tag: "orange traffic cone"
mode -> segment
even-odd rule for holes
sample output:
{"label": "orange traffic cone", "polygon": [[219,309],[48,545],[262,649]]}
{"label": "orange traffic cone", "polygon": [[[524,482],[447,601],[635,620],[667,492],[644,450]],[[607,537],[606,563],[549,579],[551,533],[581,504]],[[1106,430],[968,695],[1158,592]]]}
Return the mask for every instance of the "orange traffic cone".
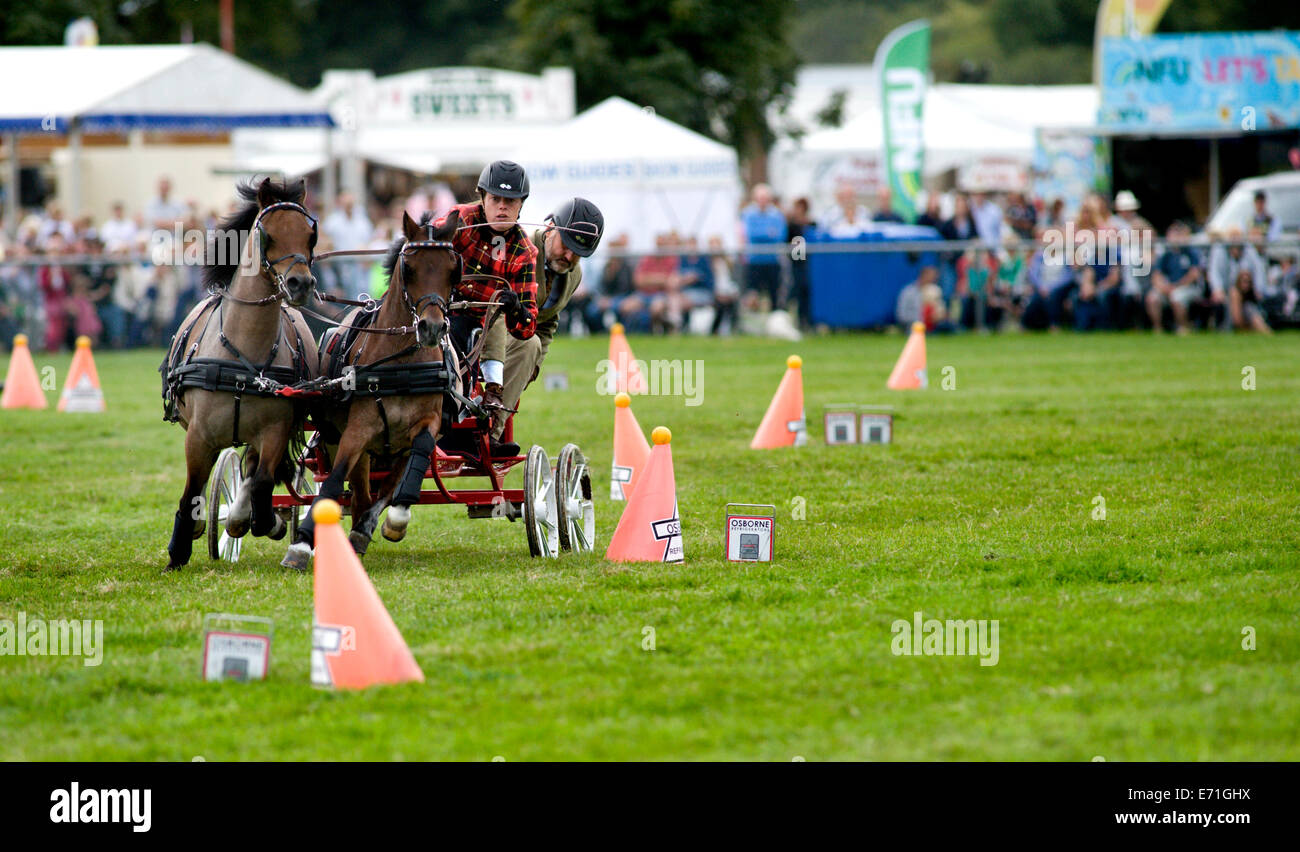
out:
{"label": "orange traffic cone", "polygon": [[614,453],[611,480],[611,500],[625,500],[630,497],[634,483],[645,467],[652,451],[630,407],[631,399],[626,392],[619,392],[615,397]]}
{"label": "orange traffic cone", "polygon": [[632,353],[624,332],[624,327],[620,322],[612,325],[609,349],[609,359],[615,369],[616,385],[614,390],[634,394],[645,393],[648,388],[640,367]]}
{"label": "orange traffic cone", "polygon": [[311,660],[311,677],[313,685],[346,688],[364,688],[377,683],[424,682],[424,676],[359,561],[340,526],[341,508],[337,502],[323,498],[312,508],[312,516],[317,526],[315,530],[314,615]]}
{"label": "orange traffic cone", "polygon": [[801,367],[802,361],[798,355],[791,355],[787,360],[787,370],[750,445],[751,449],[760,449],[793,446],[804,446],[807,442]]}
{"label": "orange traffic cone", "polygon": [[91,339],[84,335],[77,338],[76,349],[64,387],[57,407],[59,411],[80,412],[103,412],[106,408],[91,350]]}
{"label": "orange traffic cone", "polygon": [[0,395],[0,408],[6,409],[17,408],[45,409],[49,406],[40,385],[28,344],[27,335],[19,334],[14,337],[13,349],[2,395]]}
{"label": "orange traffic cone", "polygon": [[896,390],[909,389],[925,389],[928,385],[926,367],[925,326],[919,321],[912,325],[908,340],[887,382],[887,388]]}
{"label": "orange traffic cone", "polygon": [[654,445],[636,490],[629,499],[606,552],[606,560],[624,562],[682,562],[684,558],[681,529],[677,503],[670,442],[672,433],[661,425],[652,431]]}

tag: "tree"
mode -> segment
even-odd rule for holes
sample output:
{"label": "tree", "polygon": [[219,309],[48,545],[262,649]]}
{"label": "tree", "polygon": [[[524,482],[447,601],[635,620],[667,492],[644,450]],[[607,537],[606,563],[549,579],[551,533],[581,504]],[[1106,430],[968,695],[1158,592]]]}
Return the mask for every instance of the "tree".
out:
{"label": "tree", "polygon": [[[417,68],[465,64],[470,49],[500,34],[506,23],[504,6],[479,0],[423,0],[393,4],[367,4],[341,0],[234,0],[236,55],[302,87],[316,87],[325,68],[370,68],[379,76]],[[159,44],[180,42],[183,32],[190,33],[194,41],[220,44],[217,0],[124,0],[34,0],[24,3],[0,4],[0,43],[62,45],[64,28],[75,18],[87,15],[96,22],[101,44]]]}
{"label": "tree", "polygon": [[545,66],[561,65],[574,67],[579,107],[584,108],[615,94],[646,106],[679,123],[732,145],[749,167],[751,181],[765,177],[767,151],[775,137],[766,119],[769,106],[787,101],[798,59],[788,41],[795,4],[792,0],[753,0],[745,4],[719,3],[706,0],[629,0],[617,4],[594,0],[515,0],[508,13],[515,32],[509,39],[470,56],[491,56],[495,63],[535,72]]}

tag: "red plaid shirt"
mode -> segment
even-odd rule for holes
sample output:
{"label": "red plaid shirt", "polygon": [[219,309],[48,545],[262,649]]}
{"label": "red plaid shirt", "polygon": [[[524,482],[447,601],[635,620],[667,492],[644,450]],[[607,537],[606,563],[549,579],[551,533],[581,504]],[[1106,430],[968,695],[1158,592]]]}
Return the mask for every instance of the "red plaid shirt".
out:
{"label": "red plaid shirt", "polygon": [[[499,276],[508,282],[529,314],[524,324],[514,323],[502,316],[511,335],[522,340],[532,337],[536,331],[537,301],[536,263],[539,252],[518,224],[502,234],[483,224],[487,221],[481,203],[457,205],[461,227],[451,241],[464,260],[464,274],[486,274]],[[463,299],[470,301],[489,301],[500,286],[499,282],[488,280],[464,281],[458,289]],[[469,312],[481,318],[487,311],[480,308]],[[446,215],[434,222],[436,228],[445,223]],[[481,227],[462,228],[466,225],[477,225]],[[500,237],[505,243],[493,242]]]}

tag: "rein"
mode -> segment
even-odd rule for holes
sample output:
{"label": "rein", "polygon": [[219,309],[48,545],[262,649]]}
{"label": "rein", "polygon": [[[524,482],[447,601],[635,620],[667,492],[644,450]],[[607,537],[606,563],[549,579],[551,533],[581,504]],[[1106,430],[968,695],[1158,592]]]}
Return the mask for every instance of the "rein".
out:
{"label": "rein", "polygon": [[[440,307],[444,314],[462,310],[479,309],[491,309],[484,327],[488,328],[500,317],[504,309],[501,302],[495,298],[488,301],[454,300],[449,304],[437,294],[429,294],[413,304],[403,281],[400,286],[406,305],[418,323],[420,307],[429,301]],[[412,334],[416,331],[416,325],[389,327],[360,326],[339,322],[335,319],[305,308],[298,308],[302,312],[340,328],[362,333],[398,336]],[[463,269],[463,259],[450,241],[429,240],[407,241],[399,252],[399,259],[422,249],[430,248],[450,251]],[[373,299],[353,300],[317,293],[319,301],[359,307],[368,313],[378,312],[382,303]],[[387,254],[388,248],[336,250],[321,253],[314,259],[321,260],[337,257],[351,257],[372,256]],[[510,282],[501,276],[484,273],[472,273],[459,275],[459,281],[490,281],[501,285],[498,290],[510,288]],[[459,369],[462,378],[481,353],[487,340],[487,334],[481,334]],[[419,348],[418,341],[414,346],[383,359],[379,363],[413,352]],[[457,231],[493,225],[498,223],[485,222],[480,224],[458,226]],[[511,225],[545,227],[546,223],[533,223],[514,221]],[[576,228],[564,228],[548,223],[553,227],[585,234],[590,233]],[[399,281],[393,280],[390,284],[389,292]],[[400,264],[394,278],[400,273]],[[428,226],[431,235],[433,225]]]}
{"label": "rein", "polygon": [[[556,229],[591,236],[592,232],[584,229],[558,226],[553,223],[543,223],[516,221],[506,223],[485,222],[471,225],[461,225],[455,230],[459,231],[491,226],[495,224],[510,224],[525,227],[552,227]],[[314,255],[315,260],[322,260],[335,257],[366,256],[382,255],[387,253],[387,248],[371,249],[333,250]],[[505,282],[498,276],[476,275],[472,276],[466,274],[465,278],[491,278]]]}
{"label": "rein", "polygon": [[[462,310],[500,308],[500,302],[495,299],[488,301],[454,300],[448,304],[439,294],[428,294],[413,304],[403,281],[400,288],[407,307],[418,321],[420,308],[428,301],[440,308],[444,314]],[[416,325],[388,327],[359,326],[338,322],[333,318],[305,308],[298,308],[302,312],[341,328],[371,334],[394,335],[405,335],[415,333]],[[450,251],[458,262],[463,262],[451,241],[428,240],[412,242],[408,240],[399,252],[399,260],[422,249],[437,249]],[[368,313],[378,312],[383,301],[367,298],[352,300],[325,294],[315,293],[318,300],[362,308]],[[361,249],[324,252],[316,256],[317,260],[340,256],[370,256],[386,254],[390,250],[385,249]],[[483,280],[494,281],[508,288],[509,282],[500,276],[476,273],[459,276],[461,281]]]}

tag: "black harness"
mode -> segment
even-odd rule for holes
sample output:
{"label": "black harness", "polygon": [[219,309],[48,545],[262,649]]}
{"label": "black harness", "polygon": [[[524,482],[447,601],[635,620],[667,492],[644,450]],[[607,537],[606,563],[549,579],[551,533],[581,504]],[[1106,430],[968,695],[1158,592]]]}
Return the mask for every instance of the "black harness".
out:
{"label": "black harness", "polygon": [[[313,224],[308,248],[315,248],[318,230],[316,221],[304,207],[292,202],[279,202],[262,208],[252,226],[259,239],[261,266],[275,292],[259,300],[244,300],[226,292],[213,292],[204,303],[209,305],[215,303],[215,320],[220,343],[235,359],[196,357],[198,349],[212,324],[211,313],[198,339],[190,345],[189,338],[206,309],[198,312],[193,322],[177,332],[178,343],[159,369],[163,376],[164,421],[175,422],[179,420],[178,401],[184,390],[191,388],[234,394],[235,403],[232,445],[243,445],[239,435],[240,411],[243,394],[269,397],[306,379],[305,346],[287,309],[280,304],[282,321],[265,363],[256,367],[224,334],[224,308],[226,299],[254,306],[271,304],[286,299],[285,274],[277,271],[274,265],[288,259],[294,260],[288,269],[300,264],[311,267],[311,258],[294,252],[273,260],[265,254],[271,242],[261,219],[272,211],[285,209],[301,213]],[[292,332],[291,365],[275,365],[282,341],[288,344]]]}
{"label": "black harness", "polygon": [[[422,349],[418,339],[399,351],[365,364],[345,366],[359,342],[358,358],[364,353],[365,343],[361,338],[374,334],[398,330],[372,327],[380,309],[377,302],[373,310],[357,309],[345,317],[338,333],[323,338],[321,352],[321,373],[330,380],[343,379],[351,370],[351,381],[342,384],[343,392],[338,399],[345,402],[359,396],[374,399],[384,428],[384,454],[392,455],[391,437],[388,418],[383,397],[446,394],[459,398],[455,384],[459,377],[448,367],[446,356],[440,361],[396,362]],[[429,304],[439,308],[446,317],[450,307],[440,294],[430,293],[413,302],[400,270],[407,256],[424,249],[447,250],[460,262],[460,256],[451,242],[431,239],[420,241],[408,241],[400,250],[394,277],[389,289],[399,289],[406,308],[412,315],[412,325],[399,330],[413,335],[422,310]],[[460,266],[453,278],[459,279]]]}
{"label": "black harness", "polygon": [[393,354],[367,364],[348,366],[347,361],[360,336],[375,319],[375,312],[356,309],[345,317],[346,329],[334,334],[327,332],[322,341],[321,356],[321,374],[331,379],[343,378],[350,370],[353,381],[347,384],[340,400],[347,401],[357,394],[376,398],[388,396],[446,393],[452,388],[452,373],[444,361],[393,363],[398,359],[414,353],[421,346],[413,344]]}
{"label": "black harness", "polygon": [[[192,322],[178,332],[180,342],[160,368],[163,378],[164,421],[175,422],[179,419],[178,400],[185,390],[190,388],[234,394],[235,404],[232,445],[239,446],[244,443],[239,437],[240,411],[243,394],[264,397],[278,396],[280,391],[307,379],[305,347],[292,318],[284,307],[280,308],[283,321],[266,361],[259,367],[253,365],[220,331],[224,305],[221,294],[208,296],[208,303],[216,303],[215,318],[211,314],[198,339],[190,343],[189,338],[204,312],[200,311]],[[223,344],[238,360],[195,356],[214,319]],[[272,363],[278,355],[282,341],[290,346],[291,365],[276,365]]]}

